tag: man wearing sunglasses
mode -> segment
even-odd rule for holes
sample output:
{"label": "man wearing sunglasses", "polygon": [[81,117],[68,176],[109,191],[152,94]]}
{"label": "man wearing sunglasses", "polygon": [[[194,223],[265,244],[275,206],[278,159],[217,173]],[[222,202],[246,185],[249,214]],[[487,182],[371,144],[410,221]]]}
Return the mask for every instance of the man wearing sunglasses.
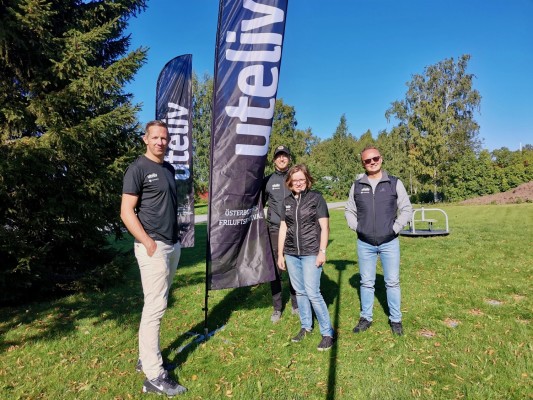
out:
{"label": "man wearing sunglasses", "polygon": [[378,149],[373,146],[367,146],[361,154],[361,158],[365,173],[358,176],[351,188],[345,210],[345,217],[349,227],[357,233],[357,249],[360,274],[360,288],[361,308],[360,319],[352,332],[357,333],[365,331],[371,326],[372,322],[377,260],[379,255],[383,269],[389,313],[389,321],[393,334],[401,336],[403,332],[401,308],[401,298],[399,274],[400,264],[400,251],[398,235],[401,229],[410,221],[413,210],[407,192],[401,180],[387,173],[382,167],[383,160]]}

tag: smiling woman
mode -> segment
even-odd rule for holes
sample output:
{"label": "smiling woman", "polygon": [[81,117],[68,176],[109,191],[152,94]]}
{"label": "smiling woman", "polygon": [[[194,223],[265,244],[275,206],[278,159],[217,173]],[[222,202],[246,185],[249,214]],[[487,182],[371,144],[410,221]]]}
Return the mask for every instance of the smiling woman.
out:
{"label": "smiling woman", "polygon": [[329,214],[326,202],[320,193],[310,190],[314,180],[304,164],[292,166],[287,175],[286,184],[292,193],[284,199],[285,207],[282,211],[278,243],[278,268],[282,270],[287,269],[296,295],[301,325],[301,329],[296,336],[292,338],[292,342],[299,342],[312,331],[313,319],[312,314],[313,310],[318,320],[322,337],[317,349],[319,351],[329,350],[333,345],[334,333],[327,307],[320,291],[320,279],[322,272],[322,268],[326,260],[326,249],[329,237]]}

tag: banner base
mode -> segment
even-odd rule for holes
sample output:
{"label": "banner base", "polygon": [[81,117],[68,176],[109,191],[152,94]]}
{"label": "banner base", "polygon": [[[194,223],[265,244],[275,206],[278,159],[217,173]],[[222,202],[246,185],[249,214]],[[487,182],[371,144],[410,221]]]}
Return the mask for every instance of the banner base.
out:
{"label": "banner base", "polygon": [[179,347],[176,352],[176,355],[180,353],[184,350],[191,345],[195,343],[200,343],[207,340],[218,332],[222,330],[224,330],[226,325],[222,325],[222,326],[210,332],[209,332],[207,328],[205,330],[203,335],[193,332],[190,331],[186,333],[188,335],[193,337],[192,341],[184,345]]}

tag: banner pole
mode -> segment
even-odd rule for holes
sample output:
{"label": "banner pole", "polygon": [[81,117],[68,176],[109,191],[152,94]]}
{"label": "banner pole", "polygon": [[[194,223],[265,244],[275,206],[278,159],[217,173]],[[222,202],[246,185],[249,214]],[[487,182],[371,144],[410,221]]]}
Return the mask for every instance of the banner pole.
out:
{"label": "banner pole", "polygon": [[[204,341],[207,341],[209,332],[208,325],[208,300],[209,296],[208,291],[208,270],[209,272],[208,259],[206,254],[206,272],[205,289],[204,308],[203,306],[204,314]],[[208,245],[209,247],[209,242]],[[208,246],[207,249],[209,248]]]}
{"label": "banner pole", "polygon": [[[214,126],[213,115],[211,119],[210,146],[210,155],[209,159],[210,163],[208,190],[208,208],[207,229],[206,252],[206,262],[205,285],[204,312],[204,341],[207,341],[209,336],[208,321],[209,276],[209,266],[211,254],[211,209],[213,170],[212,172],[213,158],[213,150],[214,142],[213,138]],[[215,51],[214,57],[215,61],[213,83],[212,107],[214,109],[216,93],[215,92],[215,82],[217,78],[217,70],[216,66],[218,62],[218,38],[220,29],[223,6],[223,0],[219,0],[219,9],[217,23],[217,27]]]}

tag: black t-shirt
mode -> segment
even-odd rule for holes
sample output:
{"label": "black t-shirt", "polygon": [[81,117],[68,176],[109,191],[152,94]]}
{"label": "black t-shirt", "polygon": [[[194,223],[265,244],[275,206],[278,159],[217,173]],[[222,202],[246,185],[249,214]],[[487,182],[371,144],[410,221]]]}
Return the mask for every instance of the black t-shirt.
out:
{"label": "black t-shirt", "polygon": [[166,161],[161,164],[153,161],[142,155],[133,162],[127,169],[124,176],[122,193],[135,195],[139,197],[135,210],[143,228],[152,239],[162,241],[168,244],[175,244],[178,240],[177,207],[177,195],[175,179],[175,169]]}

